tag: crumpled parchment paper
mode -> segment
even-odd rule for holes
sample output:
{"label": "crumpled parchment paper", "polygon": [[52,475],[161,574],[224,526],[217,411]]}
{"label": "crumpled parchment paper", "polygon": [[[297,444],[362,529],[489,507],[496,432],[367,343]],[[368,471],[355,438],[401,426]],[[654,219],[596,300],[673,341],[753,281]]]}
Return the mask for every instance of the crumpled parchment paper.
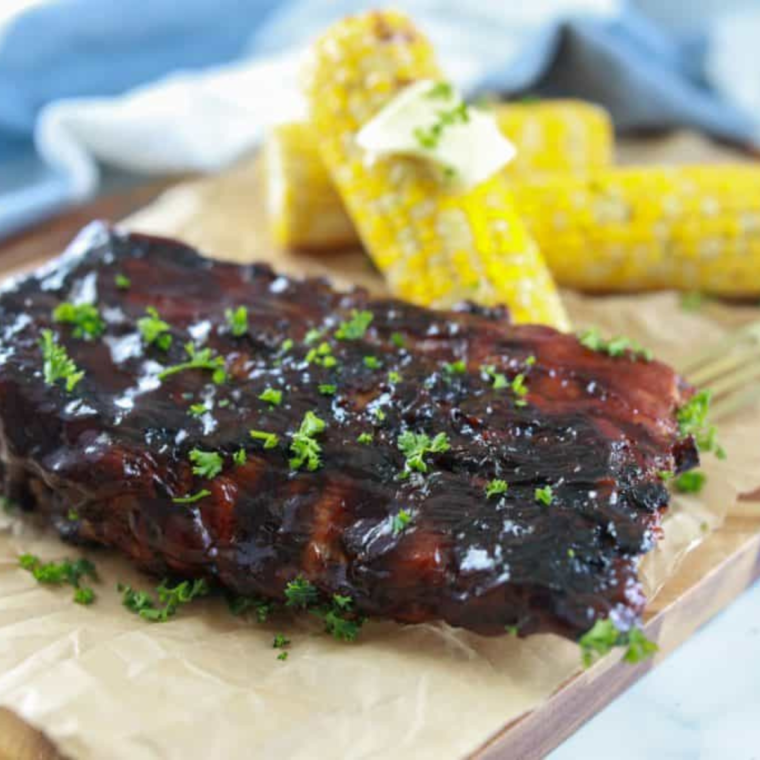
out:
{"label": "crumpled parchment paper", "polygon": [[[151,625],[124,610],[115,587],[119,580],[147,590],[156,585],[109,551],[88,552],[100,571],[97,603],[85,609],[72,603],[70,590],[42,587],[17,565],[18,554],[30,551],[50,560],[82,553],[27,524],[0,516],[0,701],[46,732],[70,757],[147,760],[255,757],[322,758],[456,758],[473,751],[512,720],[540,704],[581,667],[576,645],[553,636],[483,638],[441,625],[401,626],[385,622],[368,623],[357,644],[341,644],[322,634],[316,621],[283,617],[263,625],[232,617],[219,599],[195,603],[167,624]],[[380,290],[382,283],[362,254],[347,252],[318,260],[280,254],[262,242],[261,214],[255,198],[256,180],[246,168],[222,177],[183,186],[131,221],[130,226],[182,237],[212,253],[239,260],[267,259],[286,271],[330,274]],[[760,486],[760,411],[755,410],[721,425],[721,439],[730,456],[725,463],[706,457],[707,489],[697,497],[678,497],[665,523],[665,540],[642,564],[642,578],[652,594],[676,569],[684,554],[718,526],[740,493]],[[709,306],[698,313],[684,313],[673,294],[591,299],[568,293],[567,302],[575,325],[597,324],[606,334],[625,333],[678,366],[694,345],[722,337],[735,324],[760,316],[760,310]],[[272,645],[274,632],[284,632],[293,642],[287,661],[279,661]]]}

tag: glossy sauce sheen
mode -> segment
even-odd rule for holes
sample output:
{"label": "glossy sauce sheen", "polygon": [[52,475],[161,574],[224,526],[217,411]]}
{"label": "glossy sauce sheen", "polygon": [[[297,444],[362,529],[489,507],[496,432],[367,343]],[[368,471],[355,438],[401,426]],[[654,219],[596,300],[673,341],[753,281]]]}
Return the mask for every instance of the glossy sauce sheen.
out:
{"label": "glossy sauce sheen", "polygon": [[[43,270],[6,288],[0,297],[0,455],[6,495],[26,508],[44,512],[64,537],[115,546],[151,571],[214,578],[235,591],[281,598],[286,582],[301,574],[327,593],[349,594],[362,612],[408,622],[439,620],[491,635],[517,624],[522,634],[550,630],[573,638],[610,613],[625,625],[637,620],[645,603],[635,574],[639,556],[653,547],[668,495],[656,472],[685,469],[697,463],[692,439],[679,440],[674,413],[691,392],[669,368],[657,362],[611,357],[582,348],[576,338],[539,326],[512,326],[500,310],[431,311],[391,300],[373,301],[362,291],[340,294],[321,281],[288,279],[263,266],[240,266],[209,261],[178,241],[121,234],[96,223],[85,229],[64,255]],[[40,330],[50,327],[86,376],[71,393],[43,382]],[[322,466],[314,472],[289,468],[290,440],[308,410],[328,423],[320,436]],[[106,324],[105,335],[90,341],[73,338],[71,325],[54,323],[51,313],[60,301],[95,301]],[[429,471],[401,479],[405,461],[396,439],[404,431],[448,435],[450,450],[425,456]],[[228,381],[216,386],[207,370],[184,371],[159,382],[161,368],[186,361],[183,345],[188,339],[225,357]],[[143,344],[136,323],[150,305],[172,326],[173,343],[168,353]],[[333,369],[306,363],[304,339],[310,329],[321,330],[339,364]],[[224,471],[211,481],[193,475],[188,453],[195,447],[224,454]],[[363,339],[335,340],[335,331],[354,309],[369,310],[374,317]],[[511,388],[495,389],[480,365],[493,365],[510,380],[521,371],[529,390],[522,408]],[[226,325],[225,308],[248,307],[249,333],[236,339]],[[276,433],[280,444],[269,451],[248,435],[251,428]],[[485,487],[495,477],[510,484],[505,495],[486,498]],[[267,386],[284,392],[278,408],[257,398]],[[187,506],[171,500],[206,488],[212,495]],[[412,516],[406,528],[394,534],[393,519],[403,509]],[[552,505],[538,503],[534,489],[551,485]],[[198,418],[188,413],[190,405],[204,402],[213,409]],[[444,362],[465,361],[465,374],[446,373]],[[235,466],[231,454],[244,446],[247,463]],[[321,382],[337,385],[332,398],[318,393]],[[115,287],[117,273],[131,279],[128,291]],[[382,368],[367,368],[365,356],[376,356]],[[397,348],[390,336],[401,333],[407,347]],[[362,432],[374,435],[370,445],[356,442]],[[295,342],[290,352],[281,351],[286,338]],[[388,371],[399,372],[401,381],[389,382]]]}

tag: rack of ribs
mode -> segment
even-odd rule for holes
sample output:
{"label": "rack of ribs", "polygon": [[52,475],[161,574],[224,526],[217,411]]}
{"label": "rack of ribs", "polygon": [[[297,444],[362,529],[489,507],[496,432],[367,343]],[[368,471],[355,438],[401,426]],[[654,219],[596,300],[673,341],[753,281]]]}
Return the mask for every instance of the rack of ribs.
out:
{"label": "rack of ribs", "polygon": [[[287,583],[300,575],[326,594],[349,595],[360,613],[410,623],[440,620],[487,635],[517,626],[521,635],[548,631],[576,639],[599,619],[610,617],[623,627],[637,623],[646,602],[636,573],[640,555],[654,547],[669,497],[658,473],[685,471],[698,462],[693,438],[679,434],[677,411],[694,392],[667,366],[626,353],[616,358],[583,347],[577,338],[542,326],[512,326],[505,311],[466,305],[451,311],[434,311],[393,300],[372,300],[365,291],[337,292],[326,281],[289,279],[262,265],[242,266],[212,261],[178,241],[122,232],[94,222],[52,264],[6,285],[0,294],[0,470],[5,496],[43,516],[66,539],[115,547],[150,572],[211,579],[234,592],[281,600]],[[217,465],[200,471],[190,455],[196,449],[218,455]]]}

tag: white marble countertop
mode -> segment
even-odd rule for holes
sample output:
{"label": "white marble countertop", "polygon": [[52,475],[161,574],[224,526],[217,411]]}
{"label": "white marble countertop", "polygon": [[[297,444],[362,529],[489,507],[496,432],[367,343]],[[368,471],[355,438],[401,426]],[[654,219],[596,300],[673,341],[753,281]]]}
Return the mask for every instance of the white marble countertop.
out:
{"label": "white marble countertop", "polygon": [[588,723],[549,756],[553,760],[640,760],[645,757],[660,760],[760,760],[760,582],[758,582],[628,691]]}

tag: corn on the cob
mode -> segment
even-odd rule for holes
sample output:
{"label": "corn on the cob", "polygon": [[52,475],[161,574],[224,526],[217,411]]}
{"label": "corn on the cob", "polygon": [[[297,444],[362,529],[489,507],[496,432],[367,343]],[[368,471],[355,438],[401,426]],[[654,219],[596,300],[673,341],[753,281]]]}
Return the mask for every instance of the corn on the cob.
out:
{"label": "corn on the cob", "polygon": [[515,184],[514,191],[518,211],[539,243],[558,282],[566,286],[602,291],[671,288],[734,296],[760,294],[760,167],[750,166],[690,166],[617,168],[599,172],[585,179],[566,175]]}
{"label": "corn on the cob", "polygon": [[[314,251],[358,244],[358,236],[320,155],[318,137],[309,123],[291,123],[276,127],[269,135],[264,151],[269,204],[269,218],[274,241],[285,247]],[[613,161],[613,132],[610,118],[603,109],[581,101],[551,100],[534,103],[496,104],[489,106],[503,134],[517,146],[517,156],[503,170],[504,174],[516,181],[525,176],[559,172],[586,173],[606,167]]]}
{"label": "corn on the cob", "polygon": [[393,11],[352,16],[333,26],[315,45],[310,79],[307,91],[313,123],[324,162],[365,245],[395,294],[422,305],[445,306],[466,298],[485,303],[508,303],[516,321],[545,323],[565,328],[568,322],[551,276],[535,243],[530,239],[515,212],[507,180],[499,174],[470,191],[460,192],[443,181],[422,162],[402,157],[386,157],[370,162],[354,140],[359,129],[405,86],[419,79],[442,79],[432,47],[404,15]]}
{"label": "corn on the cob", "polygon": [[503,169],[515,181],[541,173],[561,173],[584,174],[608,167],[614,161],[614,134],[610,115],[602,108],[585,102],[572,100],[547,100],[525,103],[510,103],[493,106],[492,110],[501,131],[518,148],[514,160]]}

